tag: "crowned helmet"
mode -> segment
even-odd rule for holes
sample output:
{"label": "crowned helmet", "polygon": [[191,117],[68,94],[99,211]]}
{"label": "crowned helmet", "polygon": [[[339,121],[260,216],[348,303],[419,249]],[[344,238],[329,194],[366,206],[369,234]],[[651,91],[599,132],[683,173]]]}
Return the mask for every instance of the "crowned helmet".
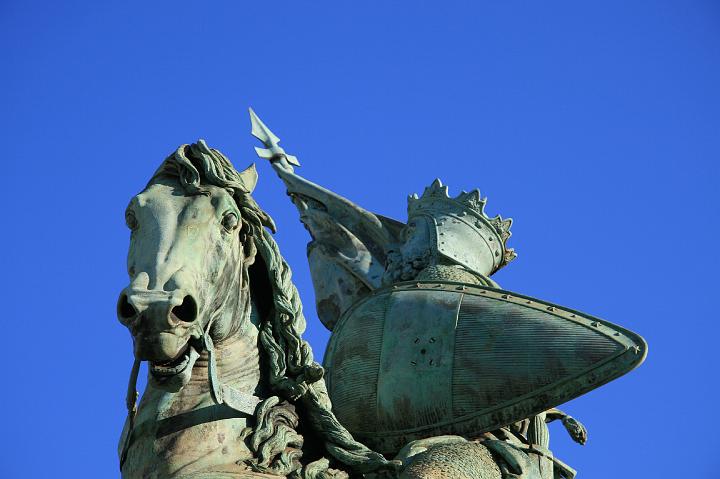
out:
{"label": "crowned helmet", "polygon": [[481,197],[478,189],[468,192],[463,191],[455,198],[449,197],[448,188],[437,178],[431,185],[426,188],[421,196],[414,194],[408,197],[408,218],[426,217],[429,221],[431,230],[434,230],[437,251],[441,259],[449,260],[453,264],[458,264],[475,273],[485,276],[491,275],[514,259],[517,255],[512,248],[508,248],[506,242],[511,235],[510,228],[513,219],[502,219],[499,215],[493,218],[488,217],[484,211],[486,199]]}

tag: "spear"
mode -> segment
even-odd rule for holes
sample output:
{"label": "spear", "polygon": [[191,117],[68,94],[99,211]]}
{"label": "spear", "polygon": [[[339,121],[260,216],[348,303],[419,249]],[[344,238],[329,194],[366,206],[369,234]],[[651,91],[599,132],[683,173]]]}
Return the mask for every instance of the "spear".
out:
{"label": "spear", "polygon": [[300,166],[297,157],[292,155],[287,154],[283,148],[279,146],[280,139],[262,122],[252,108],[249,108],[249,112],[252,126],[251,134],[258,139],[264,144],[265,148],[255,147],[257,155],[261,158],[270,160],[284,158],[290,165]]}

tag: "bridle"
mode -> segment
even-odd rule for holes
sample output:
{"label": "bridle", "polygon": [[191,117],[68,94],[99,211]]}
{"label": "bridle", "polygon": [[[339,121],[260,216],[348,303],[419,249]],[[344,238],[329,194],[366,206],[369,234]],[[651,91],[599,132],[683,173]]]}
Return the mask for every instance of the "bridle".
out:
{"label": "bridle", "polygon": [[[224,404],[236,411],[254,418],[256,407],[263,400],[255,396],[238,390],[224,383],[219,379],[217,365],[215,345],[210,335],[210,329],[221,312],[222,305],[226,304],[233,288],[226,288],[225,297],[216,311],[212,315],[201,336],[201,345],[208,353],[208,378],[213,399],[217,405]],[[136,356],[131,371],[126,395],[127,421],[128,426],[120,456],[120,471],[127,458],[128,451],[134,440],[133,431],[135,427],[135,418],[137,414],[137,400],[139,396],[137,389],[137,383],[141,362]],[[248,320],[251,309],[248,305],[243,323]],[[242,268],[243,261],[237,261],[237,269]],[[248,295],[247,302],[250,302],[248,287]],[[236,269],[235,274],[240,274]]]}

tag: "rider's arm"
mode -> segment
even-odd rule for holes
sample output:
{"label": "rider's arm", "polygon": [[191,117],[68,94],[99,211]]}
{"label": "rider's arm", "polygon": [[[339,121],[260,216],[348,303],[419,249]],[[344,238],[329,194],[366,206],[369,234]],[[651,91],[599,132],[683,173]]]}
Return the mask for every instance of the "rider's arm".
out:
{"label": "rider's arm", "polygon": [[[345,198],[296,174],[292,166],[282,156],[272,158],[271,164],[286,186],[288,192],[302,215],[309,205],[323,208],[327,214],[362,240],[366,239],[378,245],[386,245],[394,241],[393,235],[383,224],[376,215],[362,208]],[[300,204],[297,199],[303,200]]]}

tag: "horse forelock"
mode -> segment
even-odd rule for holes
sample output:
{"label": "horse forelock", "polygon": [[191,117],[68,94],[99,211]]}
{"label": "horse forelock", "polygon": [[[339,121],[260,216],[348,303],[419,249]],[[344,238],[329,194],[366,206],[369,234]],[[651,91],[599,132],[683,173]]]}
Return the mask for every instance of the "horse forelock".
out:
{"label": "horse forelock", "polygon": [[251,195],[257,180],[254,164],[242,172],[238,172],[227,157],[217,149],[209,148],[203,139],[196,143],[180,145],[176,151],[167,157],[156,171],[148,184],[152,184],[157,178],[167,176],[177,178],[188,195],[210,194],[203,186],[210,185],[227,189],[232,195],[239,209],[258,217],[263,225],[275,232],[276,228],[274,222],[270,216],[262,210]]}

